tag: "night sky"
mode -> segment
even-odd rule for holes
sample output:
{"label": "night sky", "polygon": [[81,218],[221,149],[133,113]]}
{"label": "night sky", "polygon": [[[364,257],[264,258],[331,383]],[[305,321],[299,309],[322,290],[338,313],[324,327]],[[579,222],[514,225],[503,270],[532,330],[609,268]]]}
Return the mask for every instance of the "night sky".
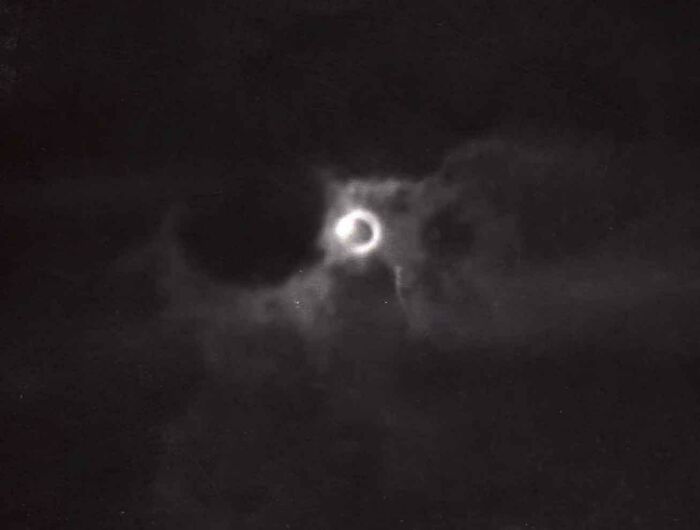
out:
{"label": "night sky", "polygon": [[[495,529],[699,528],[700,524],[700,297],[700,149],[700,51],[697,10],[691,1],[653,7],[620,2],[439,0],[416,2],[348,0],[149,2],[126,0],[43,2],[5,0],[0,6],[0,122],[2,418],[0,425],[1,528],[326,529]],[[382,226],[376,248],[361,256],[351,248],[373,236],[370,224],[345,239],[334,231],[339,218],[358,207],[371,212]]]}

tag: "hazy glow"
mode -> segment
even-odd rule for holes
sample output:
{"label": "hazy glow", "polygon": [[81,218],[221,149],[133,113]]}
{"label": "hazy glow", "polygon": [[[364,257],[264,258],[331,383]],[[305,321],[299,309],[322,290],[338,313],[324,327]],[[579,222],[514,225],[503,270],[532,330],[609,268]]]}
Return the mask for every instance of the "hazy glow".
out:
{"label": "hazy glow", "polygon": [[[356,209],[351,211],[339,219],[335,227],[335,233],[338,238],[349,251],[356,255],[365,255],[378,247],[382,237],[382,229],[381,224],[376,215],[369,211],[364,209]],[[362,232],[368,232],[367,236]]]}

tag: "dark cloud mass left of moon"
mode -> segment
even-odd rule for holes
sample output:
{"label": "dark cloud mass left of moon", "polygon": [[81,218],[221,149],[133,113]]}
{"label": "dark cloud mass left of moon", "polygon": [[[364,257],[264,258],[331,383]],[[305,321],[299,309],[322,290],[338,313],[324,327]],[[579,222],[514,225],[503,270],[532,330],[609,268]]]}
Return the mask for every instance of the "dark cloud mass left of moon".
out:
{"label": "dark cloud mass left of moon", "polygon": [[323,213],[323,200],[321,188],[310,179],[296,178],[293,169],[281,168],[274,174],[260,174],[260,169],[242,179],[243,185],[219,189],[211,193],[193,198],[183,205],[183,215],[178,221],[178,232],[186,253],[196,267],[218,279],[240,283],[254,283],[281,282],[287,276],[318,258],[315,237],[321,226]]}

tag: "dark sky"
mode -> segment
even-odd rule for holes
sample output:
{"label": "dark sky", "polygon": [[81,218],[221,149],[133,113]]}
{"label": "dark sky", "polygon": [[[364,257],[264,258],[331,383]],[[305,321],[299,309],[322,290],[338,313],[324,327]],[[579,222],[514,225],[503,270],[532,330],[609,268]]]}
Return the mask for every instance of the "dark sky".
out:
{"label": "dark sky", "polygon": [[84,160],[91,165],[113,167],[205,158],[236,165],[241,159],[294,161],[302,157],[383,157],[387,163],[429,167],[453,141],[498,125],[556,126],[627,136],[664,133],[688,142],[697,137],[697,44],[694,39],[692,2],[673,3],[661,10],[608,2],[536,2],[525,7],[516,2],[438,2],[235,2],[159,3],[125,2],[7,3],[3,13],[3,164],[25,166],[59,160],[76,172]]}
{"label": "dark sky", "polygon": [[[0,434],[0,528],[252,528],[455,528],[697,528],[700,364],[697,215],[700,124],[697,11],[691,0],[652,7],[624,2],[483,0],[414,2],[349,0],[150,2],[131,0],[44,2],[6,0],[0,7],[0,160],[3,363]],[[431,260],[413,281],[431,297],[447,276],[460,309],[430,310],[436,328],[416,337],[400,311],[394,271],[382,264],[356,269],[325,265],[317,240],[326,212],[324,170],[343,182],[350,176],[407,174],[405,183],[437,171],[439,185],[479,183],[498,216],[515,212],[523,249],[503,276],[460,269],[480,243],[480,224],[455,220],[473,198],[460,196],[425,223]],[[461,280],[471,288],[504,293],[511,325],[489,326]],[[317,295],[331,285],[310,329],[291,326],[278,305]],[[470,337],[440,331],[467,317]],[[381,197],[376,204],[393,215],[402,209]],[[293,283],[304,270],[314,281]]]}

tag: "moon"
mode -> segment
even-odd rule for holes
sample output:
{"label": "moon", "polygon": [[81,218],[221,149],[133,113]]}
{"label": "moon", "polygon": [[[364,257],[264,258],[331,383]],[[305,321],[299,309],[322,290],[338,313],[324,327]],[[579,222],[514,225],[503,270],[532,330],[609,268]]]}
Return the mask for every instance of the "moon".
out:
{"label": "moon", "polygon": [[368,254],[377,248],[381,241],[382,237],[382,228],[380,220],[375,214],[368,210],[358,208],[351,211],[340,218],[335,225],[335,235],[345,248],[355,255],[361,256]]}

